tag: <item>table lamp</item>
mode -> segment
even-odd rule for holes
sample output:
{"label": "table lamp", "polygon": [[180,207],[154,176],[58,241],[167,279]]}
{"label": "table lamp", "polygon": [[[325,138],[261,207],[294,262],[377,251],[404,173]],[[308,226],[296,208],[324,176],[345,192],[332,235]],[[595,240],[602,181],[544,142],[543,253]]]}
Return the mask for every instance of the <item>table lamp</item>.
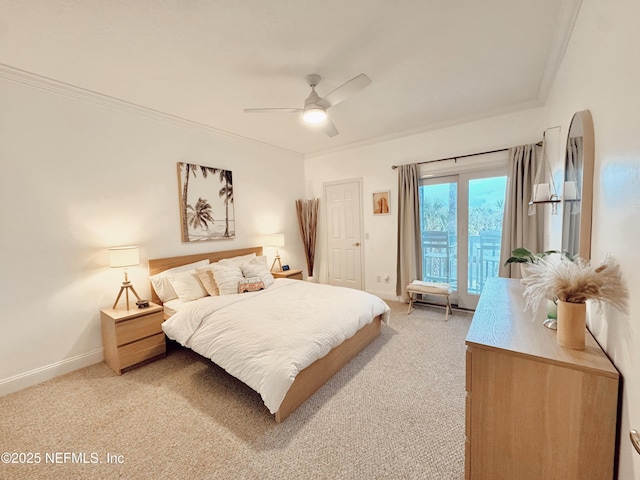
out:
{"label": "table lamp", "polygon": [[[269,246],[278,248],[279,247],[283,247],[285,244],[284,234],[273,234],[269,236]],[[279,268],[278,272],[282,270],[282,266],[281,261],[278,250],[276,250],[276,256],[273,263],[271,267],[271,271],[275,271],[274,269],[277,262]]]}
{"label": "table lamp", "polygon": [[125,292],[126,304],[126,309],[129,310],[129,290],[133,291],[132,292],[139,301],[141,300],[128,278],[128,274],[127,267],[137,265],[139,264],[139,254],[137,246],[126,246],[120,247],[109,248],[109,255],[110,267],[115,268],[124,268],[124,280],[112,308],[115,309],[121,297],[123,292]]}

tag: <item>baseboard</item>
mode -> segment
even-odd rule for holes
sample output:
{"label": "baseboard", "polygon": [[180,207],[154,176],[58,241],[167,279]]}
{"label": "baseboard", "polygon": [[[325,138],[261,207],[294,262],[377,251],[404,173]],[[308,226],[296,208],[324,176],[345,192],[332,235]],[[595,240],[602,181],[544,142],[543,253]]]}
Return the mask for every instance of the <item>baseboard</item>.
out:
{"label": "baseboard", "polygon": [[73,371],[104,361],[104,353],[102,348],[90,352],[66,359],[55,363],[4,379],[0,380],[0,396],[6,395],[43,382]]}

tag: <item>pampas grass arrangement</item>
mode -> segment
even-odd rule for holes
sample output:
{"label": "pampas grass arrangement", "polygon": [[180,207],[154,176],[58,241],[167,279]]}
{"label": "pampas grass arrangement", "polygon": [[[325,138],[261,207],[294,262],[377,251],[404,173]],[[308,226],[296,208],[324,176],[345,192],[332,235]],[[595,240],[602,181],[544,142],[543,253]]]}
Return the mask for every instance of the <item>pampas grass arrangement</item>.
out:
{"label": "pampas grass arrangement", "polygon": [[554,255],[540,258],[538,262],[528,265],[529,276],[521,281],[525,284],[526,308],[531,308],[535,313],[546,300],[558,300],[570,303],[584,303],[589,299],[599,304],[607,303],[624,313],[628,313],[627,306],[628,292],[623,283],[620,268],[611,255],[607,254],[601,262],[595,266],[578,257],[571,259],[564,256],[558,256]]}

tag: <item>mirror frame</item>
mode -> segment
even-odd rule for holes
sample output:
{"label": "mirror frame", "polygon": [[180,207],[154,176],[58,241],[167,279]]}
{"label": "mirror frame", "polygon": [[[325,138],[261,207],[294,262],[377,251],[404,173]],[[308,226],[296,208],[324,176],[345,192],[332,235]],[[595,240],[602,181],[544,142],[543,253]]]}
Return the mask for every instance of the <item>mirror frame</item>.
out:
{"label": "mirror frame", "polygon": [[[571,130],[577,120],[581,120],[583,131],[583,149],[582,188],[580,193],[580,223],[579,228],[578,251],[571,253],[578,254],[583,260],[589,260],[591,252],[591,235],[592,219],[593,197],[593,187],[595,156],[594,128],[592,116],[589,110],[584,110],[574,114],[568,131],[565,151],[564,178],[565,183],[569,179],[567,178],[568,170],[568,161],[567,150],[571,136]],[[565,193],[563,188],[563,194],[562,203],[563,207],[562,236],[562,251],[568,250],[565,240],[564,232],[569,200],[565,200]]]}

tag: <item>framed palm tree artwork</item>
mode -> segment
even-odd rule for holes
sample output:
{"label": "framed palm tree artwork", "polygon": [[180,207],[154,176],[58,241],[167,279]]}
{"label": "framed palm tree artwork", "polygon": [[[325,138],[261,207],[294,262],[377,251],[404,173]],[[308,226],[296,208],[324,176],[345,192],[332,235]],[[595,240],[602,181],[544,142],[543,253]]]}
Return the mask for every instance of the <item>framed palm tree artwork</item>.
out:
{"label": "framed palm tree artwork", "polygon": [[224,169],[179,162],[177,166],[179,186],[181,230],[182,242],[193,242],[235,238],[235,223],[232,172]]}

